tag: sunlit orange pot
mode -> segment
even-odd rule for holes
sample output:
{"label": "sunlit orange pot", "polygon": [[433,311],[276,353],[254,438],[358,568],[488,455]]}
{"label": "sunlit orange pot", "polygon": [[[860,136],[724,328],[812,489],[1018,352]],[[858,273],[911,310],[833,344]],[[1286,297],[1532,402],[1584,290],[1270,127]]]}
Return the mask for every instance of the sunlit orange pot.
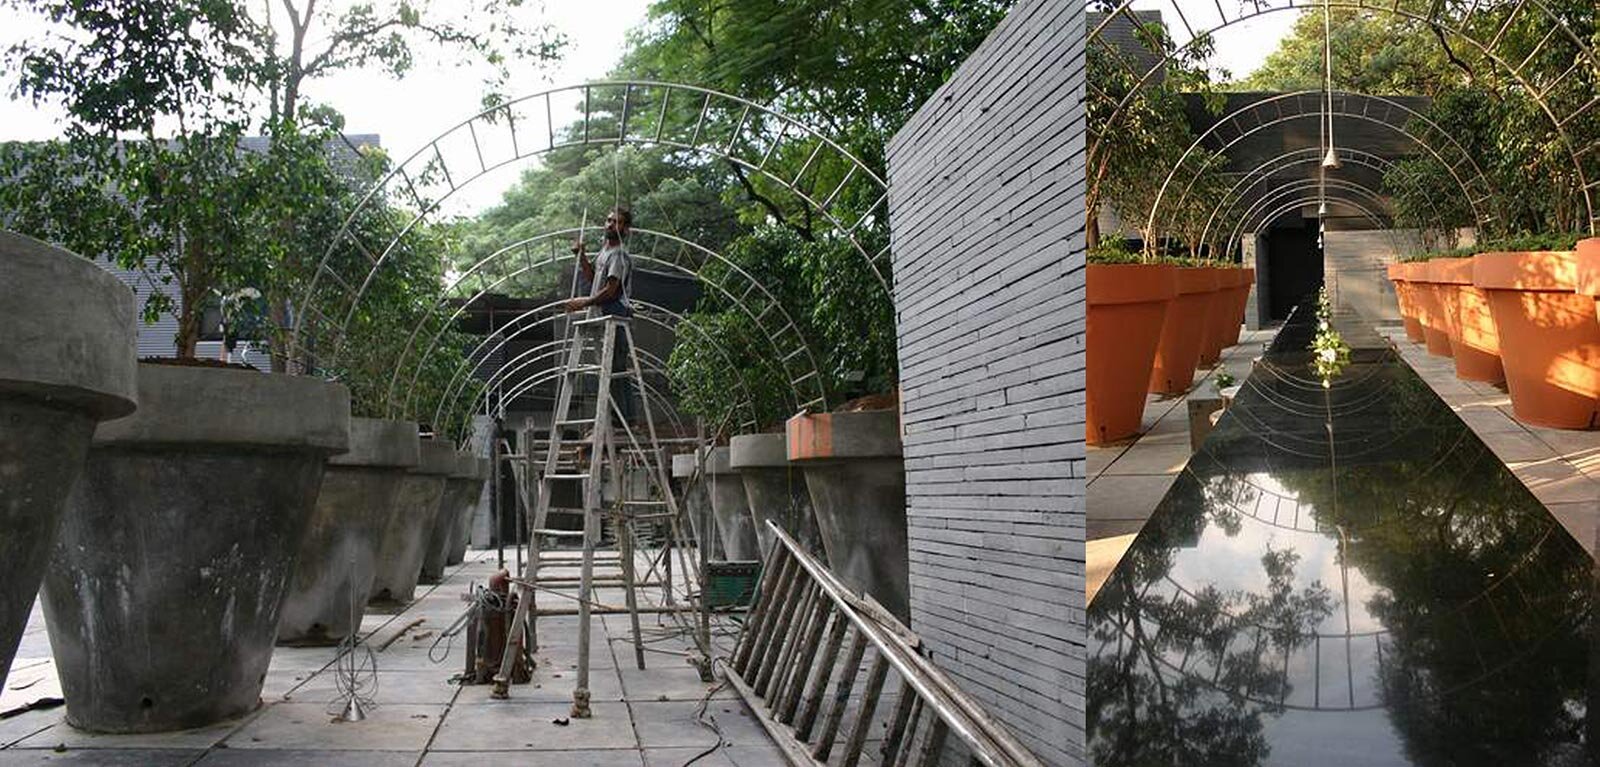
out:
{"label": "sunlit orange pot", "polygon": [[1397,262],[1388,265],[1387,272],[1389,278],[1394,284],[1397,303],[1407,338],[1413,342],[1420,343],[1424,341],[1424,336],[1414,303],[1411,284],[1406,280],[1407,264]]}
{"label": "sunlit orange pot", "polygon": [[1473,284],[1472,258],[1439,258],[1427,262],[1428,271],[1442,310],[1458,379],[1495,383],[1504,380],[1497,333],[1490,310],[1487,295]]}
{"label": "sunlit orange pot", "polygon": [[1156,350],[1170,305],[1178,294],[1178,267],[1155,264],[1090,264],[1087,268],[1087,327],[1086,436],[1088,444],[1100,445],[1131,437],[1139,431]]}
{"label": "sunlit orange pot", "polygon": [[1600,396],[1600,324],[1596,320],[1594,297],[1578,294],[1578,257],[1574,251],[1482,253],[1473,258],[1473,284],[1486,292],[1496,329],[1507,386],[1516,418],[1527,423],[1554,428],[1583,429],[1595,426],[1597,400]]}
{"label": "sunlit orange pot", "polygon": [[1575,250],[1577,262],[1577,292],[1581,295],[1593,298],[1596,303],[1597,321],[1600,321],[1600,238],[1590,238],[1578,242]]}
{"label": "sunlit orange pot", "polygon": [[1408,282],[1411,286],[1419,322],[1423,328],[1424,342],[1428,352],[1437,356],[1451,357],[1452,353],[1446,322],[1446,316],[1438,287],[1433,281],[1427,262],[1408,263]]}
{"label": "sunlit orange pot", "polygon": [[1238,278],[1239,283],[1232,294],[1230,313],[1233,322],[1228,324],[1226,346],[1236,345],[1239,341],[1244,321],[1244,315],[1248,306],[1249,296],[1255,285],[1255,271],[1252,267],[1238,270],[1240,274]]}
{"label": "sunlit orange pot", "polygon": [[1148,383],[1148,392],[1163,394],[1179,394],[1189,390],[1200,359],[1204,332],[1207,326],[1219,279],[1218,270],[1202,267],[1177,269],[1177,295],[1164,319],[1153,368]]}

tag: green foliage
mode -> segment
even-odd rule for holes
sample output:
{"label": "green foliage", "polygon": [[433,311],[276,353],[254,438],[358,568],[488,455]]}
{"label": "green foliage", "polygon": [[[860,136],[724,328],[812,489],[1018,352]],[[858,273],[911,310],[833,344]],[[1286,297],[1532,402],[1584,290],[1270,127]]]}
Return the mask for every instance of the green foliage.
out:
{"label": "green foliage", "polygon": [[[1452,78],[1444,51],[1430,26],[1418,20],[1372,9],[1331,8],[1330,35],[1334,85],[1337,90],[1378,95],[1402,95],[1433,92]],[[1247,91],[1321,91],[1324,86],[1324,16],[1320,7],[1303,11],[1288,34],[1254,73],[1226,87]]]}

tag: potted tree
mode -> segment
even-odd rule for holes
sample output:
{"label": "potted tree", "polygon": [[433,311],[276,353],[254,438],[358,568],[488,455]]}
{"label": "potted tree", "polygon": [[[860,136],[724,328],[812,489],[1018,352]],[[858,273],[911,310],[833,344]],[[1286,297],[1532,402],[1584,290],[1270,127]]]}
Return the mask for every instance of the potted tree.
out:
{"label": "potted tree", "polygon": [[1164,322],[1178,291],[1177,267],[1163,263],[1145,263],[1120,246],[1107,243],[1091,252],[1086,270],[1087,301],[1086,346],[1086,428],[1089,445],[1102,445],[1125,439],[1139,432],[1149,383]]}
{"label": "potted tree", "polygon": [[0,587],[0,685],[4,682],[43,577],[69,492],[80,474],[97,422],[127,415],[135,408],[135,319],[133,293],[111,275],[78,256],[21,235],[0,230],[0,326],[5,327],[6,342],[0,345],[0,531],[0,560],[9,576]]}

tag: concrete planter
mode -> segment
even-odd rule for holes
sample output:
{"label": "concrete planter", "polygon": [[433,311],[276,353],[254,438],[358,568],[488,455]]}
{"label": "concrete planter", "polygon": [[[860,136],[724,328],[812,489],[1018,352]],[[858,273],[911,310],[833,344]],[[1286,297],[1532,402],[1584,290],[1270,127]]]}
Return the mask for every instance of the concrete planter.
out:
{"label": "concrete planter", "polygon": [[0,230],[0,328],[4,328],[5,342],[0,344],[0,532],[0,568],[8,576],[0,580],[0,686],[4,683],[46,567],[68,494],[80,474],[97,421],[124,416],[134,410],[136,318],[132,292],[111,275],[85,259],[26,237]]}
{"label": "concrete planter", "polygon": [[369,605],[377,611],[400,610],[411,603],[429,541],[445,489],[447,477],[456,470],[457,454],[448,440],[422,440],[419,466],[406,473],[396,497],[394,517],[386,530],[381,543]]}
{"label": "concrete planter", "polygon": [[716,556],[717,543],[701,535],[701,527],[711,514],[707,483],[688,484],[696,469],[697,459],[694,453],[672,455],[672,476],[678,480],[678,490],[682,507],[688,518],[692,532],[697,542],[705,539],[712,548],[709,554]]}
{"label": "concrete planter", "polygon": [[831,570],[849,586],[870,595],[901,620],[909,622],[909,566],[906,521],[906,485],[897,412],[884,410],[794,416],[787,423],[788,458],[804,468],[806,482]]}
{"label": "concrete planter", "polygon": [[466,451],[456,451],[454,470],[448,475],[446,485],[438,506],[422,561],[419,582],[427,584],[435,584],[441,581],[457,526],[458,520],[478,486],[477,474],[478,468],[476,456]]}
{"label": "concrete planter", "polygon": [[760,549],[748,500],[740,474],[730,464],[731,452],[729,447],[716,447],[711,449],[706,458],[706,469],[710,503],[725,557],[729,561],[753,561],[759,559]]}
{"label": "concrete planter", "polygon": [[279,623],[277,644],[293,646],[323,646],[336,644],[359,628],[361,615],[370,597],[380,542],[395,513],[397,497],[407,470],[420,462],[420,442],[416,422],[357,418],[351,418],[350,452],[328,459],[309,530],[301,546],[289,592],[285,598]]}
{"label": "concrete planter", "polygon": [[756,527],[756,532],[763,560],[777,540],[765,523],[771,519],[813,553],[822,553],[821,539],[802,470],[788,461],[785,433],[737,435],[730,440],[730,465],[739,473]]}
{"label": "concrete planter", "polygon": [[456,565],[463,562],[469,543],[474,516],[483,493],[484,488],[491,477],[491,461],[487,458],[478,457],[471,492],[466,495],[466,499],[453,527],[446,559],[446,565]]}
{"label": "concrete planter", "polygon": [[237,370],[138,364],[138,413],[98,426],[83,476],[74,488],[41,593],[57,667],[67,702],[67,721],[82,729],[110,732],[150,732],[199,727],[255,709],[271,657],[282,601],[321,486],[326,458],[348,449],[349,399],[346,388],[315,379]]}

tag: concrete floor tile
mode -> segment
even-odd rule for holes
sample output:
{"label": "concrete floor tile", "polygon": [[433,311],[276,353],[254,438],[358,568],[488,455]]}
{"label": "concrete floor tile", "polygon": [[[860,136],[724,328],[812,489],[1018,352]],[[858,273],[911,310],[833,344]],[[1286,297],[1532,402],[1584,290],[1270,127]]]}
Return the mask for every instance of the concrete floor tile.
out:
{"label": "concrete floor tile", "polygon": [[1142,528],[1145,520],[1108,520],[1100,521],[1090,520],[1087,525],[1086,541],[1091,542],[1120,536],[1137,534]]}
{"label": "concrete floor tile", "polygon": [[[448,680],[460,670],[451,668],[432,671],[378,670],[376,687],[370,694],[380,704],[443,704],[452,702],[456,697],[458,686]],[[302,703],[326,703],[339,698],[336,670],[331,669],[312,676],[290,694],[289,700]]]}
{"label": "concrete floor tile", "polygon": [[423,751],[447,707],[441,705],[380,704],[369,710],[366,720],[359,722],[334,722],[327,702],[280,702],[272,705],[228,740],[228,747],[238,749],[278,749]]}
{"label": "concrete floor tile", "polygon": [[1568,503],[1546,504],[1550,511],[1579,544],[1594,555],[1597,548],[1597,530],[1600,530],[1600,506],[1592,502],[1586,503]]}
{"label": "concrete floor tile", "polygon": [[62,751],[42,750],[12,750],[0,751],[0,767],[179,767],[190,764],[203,752],[187,750],[79,749]]}
{"label": "concrete floor tile", "polygon": [[1497,407],[1486,405],[1474,405],[1460,408],[1457,412],[1458,417],[1479,435],[1491,433],[1526,433],[1526,428]]}
{"label": "concrete floor tile", "polygon": [[1117,476],[1142,475],[1177,475],[1186,465],[1193,452],[1186,440],[1178,443],[1151,443],[1141,440],[1127,450],[1101,473],[1100,479]]}
{"label": "concrete floor tile", "polygon": [[[699,721],[700,704],[696,702],[645,702],[630,704],[640,742],[646,749],[676,747],[706,747],[717,743],[717,733]],[[730,746],[769,742],[769,738],[759,721],[740,700],[714,700],[705,708],[705,719],[714,722],[722,737]]]}
{"label": "concrete floor tile", "polygon": [[[430,751],[530,750],[545,751],[568,751],[578,749],[632,749],[637,747],[627,706],[619,703],[592,702],[593,717],[586,719],[572,719],[567,703],[526,703],[502,700],[498,705],[464,706],[453,707],[436,736]],[[556,720],[566,721],[565,725],[555,724]]]}
{"label": "concrete floor tile", "polygon": [[[570,704],[576,683],[576,671],[568,669],[555,670],[542,667],[536,668],[529,684],[512,685],[510,692],[510,702]],[[623,698],[622,687],[614,669],[592,667],[589,682],[591,702],[620,702]],[[460,694],[455,701],[455,706],[472,705],[500,705],[508,702],[491,698],[492,685],[469,685],[461,688]]]}
{"label": "concrete floor tile", "polygon": [[232,748],[209,752],[193,767],[414,767],[421,752],[395,751],[364,751],[241,749]]}
{"label": "concrete floor tile", "polygon": [[[643,751],[644,767],[679,767],[704,752],[705,748],[687,747],[689,748],[669,748],[647,749]],[[724,746],[701,758],[693,764],[711,767],[736,767],[729,754],[730,747]],[[780,761],[780,765],[786,764]]]}
{"label": "concrete floor tile", "polygon": [[1562,461],[1552,459],[1543,461],[1511,466],[1513,472],[1545,506],[1560,503],[1588,503],[1600,507],[1600,483],[1581,473],[1573,466]]}
{"label": "concrete floor tile", "polygon": [[[22,741],[52,728],[67,726],[61,722],[61,708],[47,710],[33,711],[6,719],[0,720],[0,748]],[[26,700],[17,705],[26,704]]]}
{"label": "concrete floor tile", "polygon": [[728,686],[715,682],[710,683],[702,682],[697,671],[680,660],[656,658],[654,665],[642,671],[630,664],[618,670],[625,698],[630,701],[700,701],[709,695],[718,699],[737,698],[737,694]]}
{"label": "concrete floor tile", "polygon": [[1105,475],[1087,486],[1086,511],[1089,523],[1108,521],[1142,521],[1148,519],[1175,480],[1175,475],[1135,476],[1120,476]]}
{"label": "concrete floor tile", "polygon": [[[631,749],[591,749],[589,750],[520,752],[430,752],[421,763],[422,767],[497,767],[513,765],[520,767],[643,767],[641,752]],[[694,755],[691,754],[673,766],[680,765]]]}
{"label": "concrete floor tile", "polygon": [[1527,432],[1495,432],[1479,434],[1480,439],[1504,462],[1508,464],[1535,461],[1542,461],[1550,458],[1556,454],[1550,447]]}
{"label": "concrete floor tile", "polygon": [[1089,447],[1086,451],[1085,466],[1084,470],[1087,476],[1092,478],[1098,475],[1117,458],[1121,455],[1124,449],[1121,445],[1116,447]]}
{"label": "concrete floor tile", "polygon": [[11,748],[30,748],[49,749],[60,745],[72,749],[205,749],[222,740],[260,712],[258,711],[240,718],[217,723],[206,727],[161,733],[119,734],[93,733],[77,729],[67,724],[64,718],[64,707],[51,711],[58,722],[48,729],[14,744]]}

